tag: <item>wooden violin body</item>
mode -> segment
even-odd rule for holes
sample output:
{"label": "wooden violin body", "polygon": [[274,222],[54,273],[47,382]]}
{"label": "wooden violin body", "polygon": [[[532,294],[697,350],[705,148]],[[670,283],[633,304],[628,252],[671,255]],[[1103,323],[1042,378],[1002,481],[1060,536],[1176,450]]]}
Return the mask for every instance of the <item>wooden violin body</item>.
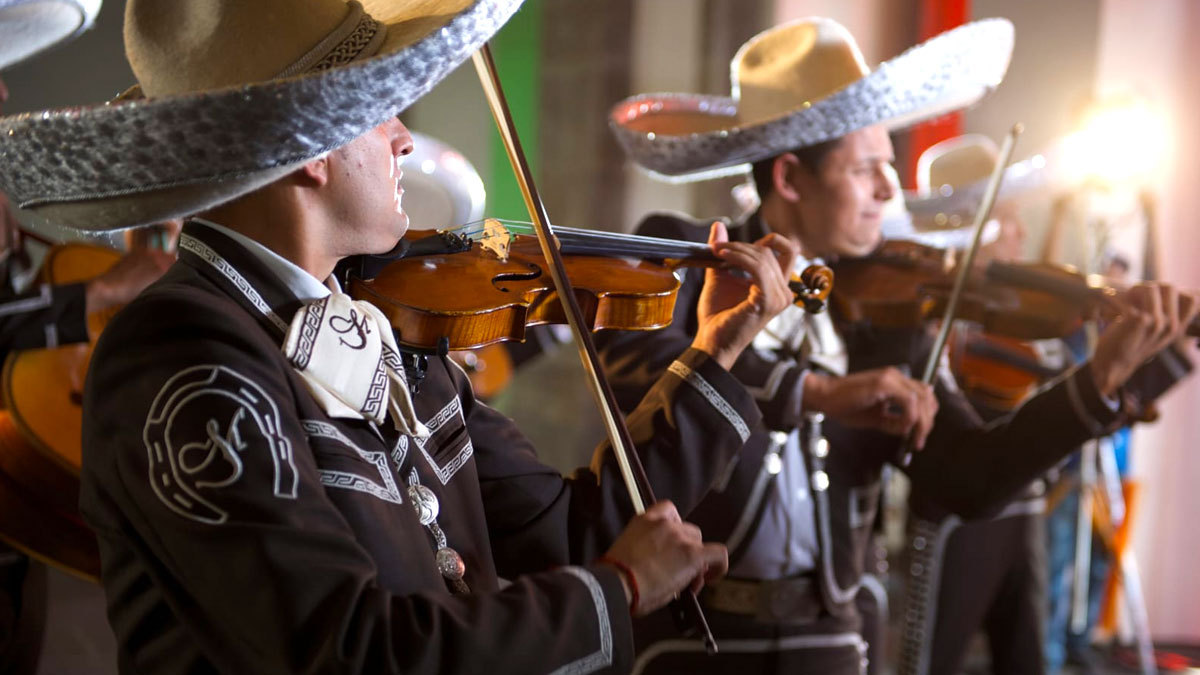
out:
{"label": "wooden violin body", "polygon": [[[1064,267],[1040,263],[1011,263],[991,262],[985,270],[972,270],[962,296],[957,317],[978,324],[988,334],[1021,340],[1060,338],[1075,332],[1084,322],[1098,317],[1102,309],[1117,291],[1089,284],[1086,277]],[[840,260],[832,266],[837,277],[837,293],[831,297],[831,303],[841,318],[852,322],[867,322],[884,327],[910,327],[941,318],[957,270],[958,258],[956,251],[938,249],[907,241],[887,241],[873,254],[864,258]]]}
{"label": "wooden violin body", "polygon": [[[456,241],[452,234],[423,231],[408,234],[413,243],[408,254],[388,264],[369,279],[351,277],[348,283],[350,295],[371,302],[389,317],[400,344],[419,349],[466,350],[509,340],[523,341],[527,327],[567,321],[537,241],[528,235],[508,235],[500,247],[470,241]],[[579,305],[589,329],[654,330],[670,324],[680,283],[674,271],[679,267],[720,265],[706,245],[559,228],[564,260]],[[822,266],[812,266],[792,286],[800,301],[811,307],[823,303],[833,286],[832,272]]]}
{"label": "wooden violin body", "polygon": [[[518,235],[512,242],[507,260],[498,258],[493,252],[478,245],[462,252],[406,257],[390,264],[374,280],[351,280],[350,294],[375,304],[390,318],[400,344],[422,348],[436,347],[444,336],[451,350],[471,349],[507,340],[523,340],[527,326],[566,322],[565,315],[535,239]],[[575,287],[575,295],[593,330],[608,328],[631,330],[660,328],[670,323],[679,282],[670,268],[646,260],[620,259],[595,256],[571,256],[568,270]],[[416,232],[409,235],[429,236],[433,233]]]}

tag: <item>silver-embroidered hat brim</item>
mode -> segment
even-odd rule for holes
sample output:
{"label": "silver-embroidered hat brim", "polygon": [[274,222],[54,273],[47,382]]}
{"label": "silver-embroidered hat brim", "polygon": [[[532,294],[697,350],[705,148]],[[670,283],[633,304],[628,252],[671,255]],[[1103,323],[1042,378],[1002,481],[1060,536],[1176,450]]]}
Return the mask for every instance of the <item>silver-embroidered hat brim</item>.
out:
{"label": "silver-embroidered hat brim", "polygon": [[[940,186],[933,195],[923,195],[906,190],[904,197],[907,210],[918,220],[937,218],[941,214],[969,219],[981,205],[988,182],[985,178],[957,188],[946,185]],[[996,199],[1002,201],[1038,189],[1047,183],[1046,158],[1042,155],[1036,155],[1025,160],[1010,165],[1005,171]]]}
{"label": "silver-embroidered hat brim", "polygon": [[100,9],[101,0],[0,0],[0,70],[13,65],[59,43],[76,37],[92,25]]}
{"label": "silver-embroidered hat brim", "polygon": [[0,185],[20,207],[33,211],[51,222],[85,230],[113,230],[195,214],[272,182],[310,160],[351,141],[418,100],[493,36],[520,6],[522,0],[479,0],[412,44],[321,72],[218,90],[19,115],[0,119]]}
{"label": "silver-embroidered hat brim", "polygon": [[[1007,69],[1013,46],[1013,26],[1006,19],[986,19],[955,28],[912,48],[839,91],[767,122],[740,125],[735,98],[687,94],[645,94],[617,103],[610,115],[610,126],[629,158],[641,167],[670,180],[692,180],[745,170],[744,165],[797,148],[832,140],[859,129],[878,124],[898,129],[973,104],[999,85]],[[705,131],[682,134],[668,133],[681,121]],[[661,118],[663,130],[654,130]]]}

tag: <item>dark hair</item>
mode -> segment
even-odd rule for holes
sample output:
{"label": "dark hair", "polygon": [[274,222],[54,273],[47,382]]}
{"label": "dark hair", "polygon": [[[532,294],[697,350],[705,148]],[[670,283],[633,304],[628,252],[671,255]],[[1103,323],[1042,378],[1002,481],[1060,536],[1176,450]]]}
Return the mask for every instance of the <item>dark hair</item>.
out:
{"label": "dark hair", "polygon": [[794,154],[802,166],[814,174],[818,173],[824,160],[841,143],[843,136],[812,145],[792,149],[759,161],[752,164],[752,176],[761,200],[765,200],[773,189],[773,164],[778,157],[783,154]]}

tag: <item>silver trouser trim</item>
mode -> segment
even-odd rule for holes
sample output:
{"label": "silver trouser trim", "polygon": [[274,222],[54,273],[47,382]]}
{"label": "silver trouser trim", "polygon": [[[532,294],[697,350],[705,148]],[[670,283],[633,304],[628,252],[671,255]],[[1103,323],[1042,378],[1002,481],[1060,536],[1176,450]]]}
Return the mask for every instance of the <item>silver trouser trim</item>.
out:
{"label": "silver trouser trim", "polygon": [[59,346],[59,338],[57,326],[53,323],[49,323],[44,326],[44,331],[45,347],[51,349],[55,348]]}
{"label": "silver trouser trim", "polygon": [[873,598],[879,610],[879,615],[885,618],[889,616],[889,603],[887,591],[881,579],[876,574],[867,574],[862,577],[861,585]]}
{"label": "silver trouser trim", "polygon": [[939,523],[917,519],[914,534],[910,541],[911,556],[901,636],[901,652],[896,675],[923,675],[928,672],[940,585],[941,563],[946,542],[950,534],[961,525],[961,520],[955,516],[950,516]]}
{"label": "silver trouser trim", "polygon": [[669,366],[668,371],[678,376],[698,391],[735,429],[744,443],[749,437],[750,431],[748,426],[737,411],[698,373],[688,366],[676,360]]}
{"label": "silver trouser trim", "polygon": [[579,567],[565,567],[560,570],[577,577],[585,584],[589,591],[597,613],[600,646],[597,651],[576,661],[567,664],[553,671],[550,675],[584,675],[611,666],[613,659],[613,640],[610,620],[603,591],[598,581],[590,571]]}
{"label": "silver trouser trim", "polygon": [[[720,639],[719,643],[721,654],[740,653],[759,653],[780,652],[804,649],[833,648],[855,648],[860,656],[860,673],[865,673],[865,657],[866,645],[861,635],[855,632],[846,633],[792,636],[775,639]],[[655,658],[667,653],[704,653],[705,645],[699,640],[665,640],[654,643],[639,656],[634,665],[631,675],[640,675]]]}
{"label": "silver trouser trim", "polygon": [[828,494],[827,490],[813,490],[818,504],[818,534],[820,538],[819,544],[822,558],[821,570],[825,580],[828,592],[834,602],[838,604],[845,604],[853,600],[859,589],[861,581],[843,589],[839,586],[835,577],[832,559],[832,546],[829,517],[830,507]]}

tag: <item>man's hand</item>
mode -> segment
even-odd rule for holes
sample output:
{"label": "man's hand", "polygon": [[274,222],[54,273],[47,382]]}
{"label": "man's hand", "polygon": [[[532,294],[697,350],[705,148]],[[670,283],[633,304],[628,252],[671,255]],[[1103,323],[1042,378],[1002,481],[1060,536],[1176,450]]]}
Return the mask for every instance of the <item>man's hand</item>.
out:
{"label": "man's hand", "polygon": [[1097,389],[1102,395],[1110,397],[1116,395],[1118,388],[1145,362],[1172,342],[1179,339],[1200,312],[1200,300],[1195,293],[1182,292],[1167,284],[1155,283],[1144,283],[1133,287],[1114,302],[1120,317],[1105,328],[1098,341],[1091,362],[1091,370]]}
{"label": "man's hand", "polygon": [[160,277],[175,260],[175,254],[153,249],[139,249],[127,253],[110,269],[104,274],[88,282],[86,289],[86,309],[89,314],[127,303],[154,281]]}
{"label": "man's hand", "polygon": [[[697,312],[699,327],[692,346],[707,353],[728,371],[740,354],[775,315],[794,302],[794,295],[787,284],[798,252],[795,244],[773,232],[753,244],[742,242],[729,242],[725,225],[716,221],[710,231],[709,242],[717,256],[727,263],[727,268],[707,270],[703,289],[699,299]],[[742,270],[748,277],[738,274],[735,270]]]}
{"label": "man's hand", "polygon": [[822,413],[847,425],[877,429],[893,435],[912,436],[915,449],[922,449],[932,428],[938,408],[938,403],[932,387],[904,375],[895,368],[883,368],[855,373],[843,377],[829,376],[818,373],[809,373],[804,381],[803,403],[806,410]]}
{"label": "man's hand", "polygon": [[[703,542],[699,528],[692,524],[683,522],[673,504],[668,501],[661,501],[649,507],[644,514],[634,517],[604,556],[625,565],[632,573],[639,592],[639,601],[633,609],[636,616],[643,616],[667,604],[673,597],[686,588],[698,591],[705,581],[714,580],[724,575],[728,567],[727,551],[723,545]],[[627,586],[627,598],[631,597]]]}

